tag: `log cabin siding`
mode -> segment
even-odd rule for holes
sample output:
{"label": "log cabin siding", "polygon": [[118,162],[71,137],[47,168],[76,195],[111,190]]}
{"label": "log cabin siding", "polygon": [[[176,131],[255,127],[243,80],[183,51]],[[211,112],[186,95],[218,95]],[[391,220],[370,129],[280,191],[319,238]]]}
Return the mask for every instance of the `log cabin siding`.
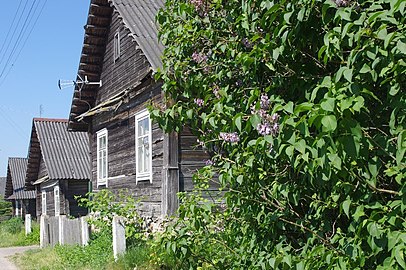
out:
{"label": "log cabin siding", "polygon": [[[76,199],[75,200],[75,196],[80,196],[85,197],[86,193],[87,193],[89,181],[85,180],[77,180],[73,181],[63,181],[66,183],[64,186],[67,184],[67,189],[64,194],[63,198],[64,206],[65,204],[68,208],[68,212],[70,216],[77,217],[83,216],[87,215],[88,212],[86,208],[82,207],[79,206]],[[62,197],[61,199],[61,204],[62,202]]]}
{"label": "log cabin siding", "polygon": [[44,160],[42,156],[41,154],[41,156],[39,168],[38,175],[38,179],[42,178],[48,175],[48,174]]}
{"label": "log cabin siding", "polygon": [[[124,26],[116,11],[114,12],[108,35],[108,40],[104,56],[102,74],[101,72],[102,87],[99,88],[97,93],[96,104],[98,104],[117,94],[127,88],[133,85],[140,80],[150,67],[146,58],[130,35],[130,31],[126,28]],[[114,36],[118,31],[120,35],[121,55],[115,62],[114,57]]]}
{"label": "log cabin siding", "polygon": [[[135,114],[147,108],[151,100],[160,104],[161,94],[161,83],[154,82],[152,78],[146,79],[136,90],[130,92],[126,102],[114,111],[106,112],[93,116],[90,128],[90,139],[92,170],[92,182],[93,190],[105,188],[104,186],[97,187],[97,131],[107,128],[108,134],[108,189],[115,191],[125,189],[138,199],[142,199],[141,211],[143,215],[156,216],[161,214],[163,147],[163,133],[156,123],[152,124],[152,181],[142,181],[136,182],[135,137]],[[97,91],[96,105],[125,90],[134,86],[144,79],[150,68],[148,61],[131,37],[128,29],[124,27],[116,12],[114,13],[109,31],[101,76],[103,84]],[[121,42],[121,57],[114,62],[113,47],[114,35],[119,31]]]}

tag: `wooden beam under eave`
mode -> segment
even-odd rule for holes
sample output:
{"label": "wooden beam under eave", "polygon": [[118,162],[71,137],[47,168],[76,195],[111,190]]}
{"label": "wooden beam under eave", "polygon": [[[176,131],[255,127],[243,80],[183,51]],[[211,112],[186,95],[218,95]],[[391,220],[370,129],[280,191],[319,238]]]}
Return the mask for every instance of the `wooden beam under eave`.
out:
{"label": "wooden beam under eave", "polygon": [[100,15],[98,14],[102,14],[106,16],[112,13],[112,8],[108,5],[102,5],[94,3],[91,3],[90,8],[90,13]]}
{"label": "wooden beam under eave", "polygon": [[79,68],[85,70],[90,70],[98,72],[100,72],[101,68],[101,66],[97,64],[83,63],[82,61],[79,65]]}
{"label": "wooden beam under eave", "polygon": [[106,17],[102,17],[97,15],[91,14],[89,14],[87,24],[92,25],[94,25],[100,27],[106,27],[110,24],[111,16]]}
{"label": "wooden beam under eave", "polygon": [[81,69],[79,69],[78,73],[84,76],[92,76],[99,77],[100,75],[100,74],[96,72],[92,72],[87,70]]}

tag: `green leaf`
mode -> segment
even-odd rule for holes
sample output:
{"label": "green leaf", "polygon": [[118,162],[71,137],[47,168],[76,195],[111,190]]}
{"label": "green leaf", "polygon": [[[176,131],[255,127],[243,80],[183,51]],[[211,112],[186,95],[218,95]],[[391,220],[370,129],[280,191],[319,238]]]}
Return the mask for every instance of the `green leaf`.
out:
{"label": "green leaf", "polygon": [[387,49],[387,48],[397,32],[395,32],[397,31],[393,32],[387,35],[386,36],[384,39],[384,48]]}
{"label": "green leaf", "polygon": [[344,77],[348,82],[352,82],[352,78],[353,70],[348,68],[346,69],[345,69],[343,73]]}
{"label": "green leaf", "polygon": [[358,112],[360,112],[364,105],[364,98],[362,96],[358,96],[354,99],[355,103],[353,107],[354,110]]}
{"label": "green leaf", "polygon": [[348,218],[350,217],[349,214],[349,209],[351,204],[351,200],[349,199],[348,199],[342,203],[342,208],[344,212]]}
{"label": "green leaf", "polygon": [[326,111],[333,112],[335,107],[335,99],[333,98],[328,98],[324,99],[321,103],[321,108]]}
{"label": "green leaf", "polygon": [[321,122],[324,128],[323,129],[325,132],[329,132],[334,131],[337,127],[337,121],[335,116],[333,115],[327,115],[322,118]]}
{"label": "green leaf", "polygon": [[341,158],[336,154],[328,154],[328,157],[331,163],[331,165],[332,165],[336,168],[340,170],[341,170],[341,166],[342,162]]}
{"label": "green leaf", "polygon": [[291,102],[288,102],[284,107],[285,111],[289,113],[293,114],[294,106],[293,102],[289,101]]}
{"label": "green leaf", "polygon": [[258,115],[254,114],[256,115],[252,115],[250,118],[250,122],[253,128],[256,128],[259,123],[260,125],[261,121],[261,119]]}
{"label": "green leaf", "polygon": [[400,40],[399,39],[396,46],[400,53],[405,54],[406,54],[406,43],[405,43]]}
{"label": "green leaf", "polygon": [[395,250],[395,257],[398,264],[404,269],[406,269],[406,264],[404,258],[404,252],[405,248],[404,246],[402,247],[403,246],[398,246]]}
{"label": "green leaf", "polygon": [[243,130],[242,129],[242,116],[243,115],[239,114],[234,118],[235,127],[236,126],[239,131]]}
{"label": "green leaf", "polygon": [[366,73],[370,72],[371,70],[370,66],[366,63],[364,63],[364,64],[360,70],[359,73],[363,74]]}
{"label": "green leaf", "polygon": [[242,184],[244,178],[243,175],[239,175],[236,180],[239,184]]}

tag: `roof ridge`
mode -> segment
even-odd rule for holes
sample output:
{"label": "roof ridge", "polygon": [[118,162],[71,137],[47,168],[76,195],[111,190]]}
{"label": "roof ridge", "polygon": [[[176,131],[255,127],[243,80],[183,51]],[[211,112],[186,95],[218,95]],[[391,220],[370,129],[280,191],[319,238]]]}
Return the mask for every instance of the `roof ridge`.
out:
{"label": "roof ridge", "polygon": [[36,122],[64,122],[62,123],[68,122],[68,119],[64,119],[52,118],[33,118],[33,121]]}

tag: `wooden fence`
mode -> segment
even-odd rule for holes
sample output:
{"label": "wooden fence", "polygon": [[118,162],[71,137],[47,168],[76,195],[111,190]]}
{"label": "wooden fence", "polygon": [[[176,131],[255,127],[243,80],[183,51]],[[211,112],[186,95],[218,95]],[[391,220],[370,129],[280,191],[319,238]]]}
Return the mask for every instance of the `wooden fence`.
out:
{"label": "wooden fence", "polygon": [[42,215],[40,221],[40,244],[41,248],[48,246],[55,246],[56,244],[65,245],[73,245],[78,244],[83,245],[87,245],[89,238],[89,227],[85,217],[78,218],[74,219],[69,219],[64,215],[53,217]]}

